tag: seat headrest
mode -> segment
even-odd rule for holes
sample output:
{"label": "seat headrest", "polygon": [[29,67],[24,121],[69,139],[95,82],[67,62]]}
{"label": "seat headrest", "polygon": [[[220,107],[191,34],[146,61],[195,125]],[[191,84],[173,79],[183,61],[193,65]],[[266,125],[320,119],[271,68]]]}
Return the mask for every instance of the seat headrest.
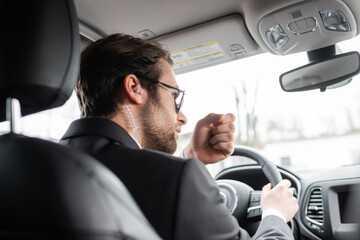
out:
{"label": "seat headrest", "polygon": [[78,21],[74,4],[71,0],[58,0],[54,1],[42,0],[33,0],[31,1],[1,1],[0,6],[0,14],[1,18],[0,25],[2,30],[0,60],[0,121],[5,120],[5,105],[7,97],[12,97],[18,99],[20,103],[22,115],[25,115],[60,106],[65,103],[70,96],[75,85],[78,76],[80,56],[80,40],[78,28]]}

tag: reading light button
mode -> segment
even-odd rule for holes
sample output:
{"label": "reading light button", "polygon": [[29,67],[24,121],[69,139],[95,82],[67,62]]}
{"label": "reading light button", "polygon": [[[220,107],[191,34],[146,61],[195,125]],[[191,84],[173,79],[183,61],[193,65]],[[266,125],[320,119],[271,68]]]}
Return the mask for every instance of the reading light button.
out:
{"label": "reading light button", "polygon": [[309,17],[307,18],[302,19],[289,23],[288,26],[290,30],[291,30],[293,34],[297,35],[304,34],[310,32],[315,31],[315,30],[317,26],[316,21],[314,17]]}

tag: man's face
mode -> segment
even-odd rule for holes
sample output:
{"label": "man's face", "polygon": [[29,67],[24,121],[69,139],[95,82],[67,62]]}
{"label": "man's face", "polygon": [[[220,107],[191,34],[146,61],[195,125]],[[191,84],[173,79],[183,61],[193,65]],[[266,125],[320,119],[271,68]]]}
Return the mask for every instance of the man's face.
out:
{"label": "man's face", "polygon": [[[174,98],[174,96],[179,93],[174,89],[167,88],[158,84],[157,89],[158,99],[148,99],[148,100],[142,109],[141,116],[141,126],[143,127],[142,146],[146,149],[153,149],[172,154],[176,151],[177,145],[177,139],[179,138],[179,134],[181,130],[181,126],[187,123],[186,118],[182,112],[176,113]],[[161,65],[162,73],[158,81],[169,85],[178,88],[175,78],[175,75],[170,64],[163,60],[161,60],[160,65]]]}

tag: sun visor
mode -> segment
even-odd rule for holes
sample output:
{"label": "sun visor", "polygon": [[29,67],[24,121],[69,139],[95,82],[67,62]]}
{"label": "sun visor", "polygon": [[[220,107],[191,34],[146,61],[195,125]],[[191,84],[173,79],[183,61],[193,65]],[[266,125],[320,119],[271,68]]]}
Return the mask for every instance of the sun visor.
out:
{"label": "sun visor", "polygon": [[195,70],[226,62],[251,56],[263,52],[255,42],[246,29],[245,24],[241,16],[236,14],[225,17],[208,22],[189,28],[168,34],[155,39],[168,47],[171,53],[171,57],[174,62],[174,69],[176,74],[179,74]]}

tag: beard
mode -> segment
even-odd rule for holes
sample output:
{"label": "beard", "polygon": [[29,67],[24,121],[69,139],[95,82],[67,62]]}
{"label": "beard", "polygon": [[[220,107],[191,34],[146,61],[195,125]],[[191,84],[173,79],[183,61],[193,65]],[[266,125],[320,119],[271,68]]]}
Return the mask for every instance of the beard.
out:
{"label": "beard", "polygon": [[149,99],[143,108],[140,114],[141,119],[142,133],[142,145],[144,149],[150,149],[168,153],[172,154],[176,151],[177,147],[176,134],[175,134],[178,123],[170,124],[173,120],[166,114],[159,103],[151,99]]}

